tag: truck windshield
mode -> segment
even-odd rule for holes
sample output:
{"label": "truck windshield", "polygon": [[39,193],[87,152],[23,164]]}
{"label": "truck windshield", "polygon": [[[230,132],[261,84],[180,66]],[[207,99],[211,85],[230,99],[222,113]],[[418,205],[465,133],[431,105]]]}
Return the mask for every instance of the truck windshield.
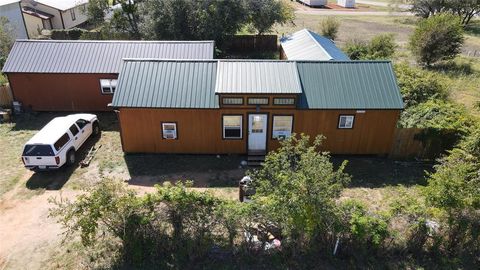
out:
{"label": "truck windshield", "polygon": [[23,156],[54,156],[54,153],[52,147],[49,145],[26,145],[24,149]]}

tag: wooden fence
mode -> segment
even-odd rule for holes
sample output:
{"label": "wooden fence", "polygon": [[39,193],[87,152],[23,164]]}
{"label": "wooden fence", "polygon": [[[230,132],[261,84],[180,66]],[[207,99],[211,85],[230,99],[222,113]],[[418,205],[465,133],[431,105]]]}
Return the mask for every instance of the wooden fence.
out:
{"label": "wooden fence", "polygon": [[226,50],[238,52],[246,52],[255,50],[260,51],[278,51],[278,39],[277,35],[235,35],[226,39],[223,46]]}
{"label": "wooden fence", "polygon": [[5,86],[0,86],[0,106],[3,107],[11,107],[12,105],[13,99],[13,95],[9,86],[7,85]]}
{"label": "wooden fence", "polygon": [[418,135],[424,130],[417,128],[397,128],[394,135],[394,139],[390,153],[390,157],[396,159],[405,159],[419,157],[423,157],[425,153],[425,147],[421,141],[416,139],[417,135]]}

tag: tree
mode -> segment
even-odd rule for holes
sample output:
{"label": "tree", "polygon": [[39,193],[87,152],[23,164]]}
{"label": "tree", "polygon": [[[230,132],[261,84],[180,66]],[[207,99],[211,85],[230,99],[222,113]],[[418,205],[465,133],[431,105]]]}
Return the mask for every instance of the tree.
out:
{"label": "tree", "polygon": [[248,20],[257,31],[257,35],[261,35],[270,31],[275,24],[283,24],[292,21],[294,17],[293,9],[286,1],[282,0],[248,0],[247,5],[249,14],[249,18]]}
{"label": "tree", "polygon": [[110,6],[108,0],[90,0],[88,3],[86,12],[88,17],[88,21],[92,24],[96,26],[99,26],[105,22],[105,17],[107,13]]}
{"label": "tree", "polygon": [[395,65],[395,72],[398,84],[400,88],[404,103],[406,108],[420,104],[429,100],[446,100],[448,96],[447,88],[442,78],[438,74],[420,69],[411,67],[405,64]]}
{"label": "tree", "polygon": [[347,162],[342,163],[336,171],[331,161],[328,153],[320,152],[319,148],[324,137],[318,136],[310,145],[310,137],[302,135],[298,137],[294,135],[289,138],[281,141],[281,148],[268,154],[262,168],[251,173],[257,192],[254,199],[255,203],[259,203],[272,221],[281,227],[283,235],[292,241],[293,246],[298,248],[302,247],[306,248],[321,245],[332,244],[335,235],[336,213],[336,205],[335,200],[339,197],[342,190],[351,178],[344,171]]}
{"label": "tree", "polygon": [[417,26],[412,36],[410,37],[409,46],[412,52],[420,64],[428,67],[440,61],[449,60],[455,58],[460,53],[464,40],[464,34],[459,18],[455,16],[446,14],[440,14],[420,21]]}
{"label": "tree", "polygon": [[0,70],[2,69],[4,64],[13,45],[14,41],[14,30],[13,28],[6,17],[0,17]]}
{"label": "tree", "polygon": [[332,40],[335,40],[340,26],[340,21],[336,19],[336,18],[332,16],[329,16],[321,22],[320,25],[322,35]]}
{"label": "tree", "polygon": [[480,14],[480,0],[413,0],[412,5],[411,11],[417,15],[423,18],[428,18],[443,12],[451,13],[461,18],[462,25],[468,25],[471,21],[476,15]]}

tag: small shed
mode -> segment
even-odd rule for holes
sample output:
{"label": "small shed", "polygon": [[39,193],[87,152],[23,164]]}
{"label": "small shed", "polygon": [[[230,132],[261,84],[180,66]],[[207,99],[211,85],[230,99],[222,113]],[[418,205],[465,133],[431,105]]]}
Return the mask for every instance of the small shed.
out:
{"label": "small shed", "polygon": [[302,3],[308,6],[313,7],[322,7],[328,4],[328,0],[297,0],[297,1]]}
{"label": "small shed", "polygon": [[337,4],[342,7],[349,8],[355,8],[355,0],[337,0]]}
{"label": "small shed", "polygon": [[313,60],[328,61],[332,60],[337,61],[350,61],[349,57],[337,47],[333,41],[314,32],[307,29],[303,29],[292,34],[285,36],[280,39],[280,59],[297,60]]}

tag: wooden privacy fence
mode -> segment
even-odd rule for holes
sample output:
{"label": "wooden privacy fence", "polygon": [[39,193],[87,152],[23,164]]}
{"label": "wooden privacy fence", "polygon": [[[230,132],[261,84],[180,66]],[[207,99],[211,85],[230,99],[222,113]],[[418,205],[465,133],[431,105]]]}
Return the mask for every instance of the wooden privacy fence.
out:
{"label": "wooden privacy fence", "polygon": [[6,86],[0,86],[0,106],[5,107],[11,107],[12,105],[13,100],[13,96],[10,88],[9,85],[4,85]]}
{"label": "wooden privacy fence", "polygon": [[254,50],[261,51],[274,51],[278,50],[278,39],[277,35],[235,35],[227,38],[224,43],[224,48],[231,51],[242,52],[250,51]]}
{"label": "wooden privacy fence", "polygon": [[424,130],[419,128],[398,128],[395,130],[394,139],[392,144],[392,148],[390,153],[390,157],[396,159],[403,159],[419,157],[423,157],[425,151],[425,147],[422,142],[416,138]]}

